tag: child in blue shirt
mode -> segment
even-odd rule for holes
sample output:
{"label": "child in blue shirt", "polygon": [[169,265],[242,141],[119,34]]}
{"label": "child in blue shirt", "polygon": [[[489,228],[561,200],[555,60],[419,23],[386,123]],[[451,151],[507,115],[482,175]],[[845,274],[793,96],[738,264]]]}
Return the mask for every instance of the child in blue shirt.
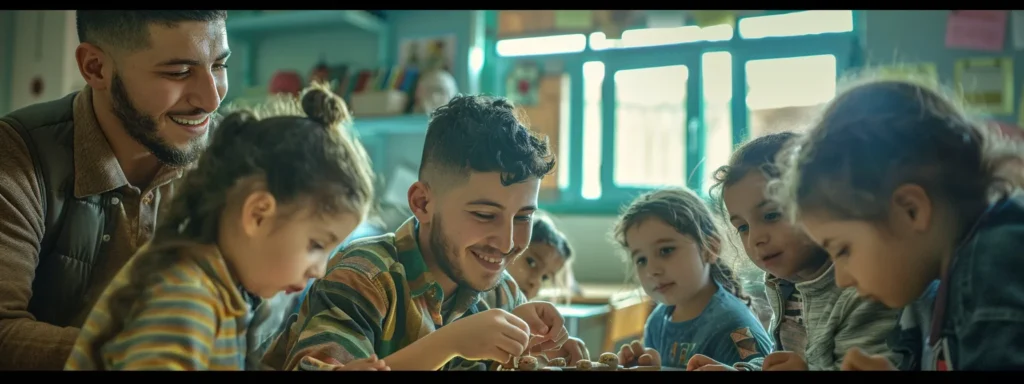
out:
{"label": "child in blue shirt", "polygon": [[613,234],[619,244],[626,250],[637,279],[646,293],[659,303],[647,321],[643,343],[635,342],[622,347],[619,353],[620,365],[650,365],[685,368],[690,357],[699,353],[726,364],[749,361],[771,353],[771,340],[749,307],[750,299],[742,291],[741,286],[730,269],[719,258],[723,236],[708,208],[700,198],[691,191],[679,188],[668,188],[641,195],[620,216]]}

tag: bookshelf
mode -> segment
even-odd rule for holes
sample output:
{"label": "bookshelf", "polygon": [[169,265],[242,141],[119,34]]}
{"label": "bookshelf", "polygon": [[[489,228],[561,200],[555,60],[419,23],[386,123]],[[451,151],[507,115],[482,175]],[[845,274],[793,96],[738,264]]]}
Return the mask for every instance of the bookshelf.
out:
{"label": "bookshelf", "polygon": [[376,39],[377,51],[376,63],[387,63],[389,37],[391,28],[387,21],[366,11],[360,10],[290,10],[288,11],[233,11],[228,18],[226,27],[233,46],[240,45],[244,47],[233,61],[241,64],[242,90],[265,83],[267,79],[259,79],[257,68],[260,64],[258,59],[261,44],[266,38],[287,35],[297,35],[336,30],[360,32]]}
{"label": "bookshelf", "polygon": [[247,15],[241,15],[228,19],[227,28],[229,35],[233,38],[247,38],[270,34],[306,32],[326,28],[352,28],[372,33],[381,33],[387,30],[387,24],[380,18],[365,11],[357,10],[319,10],[315,11],[303,10],[288,11],[264,12]]}

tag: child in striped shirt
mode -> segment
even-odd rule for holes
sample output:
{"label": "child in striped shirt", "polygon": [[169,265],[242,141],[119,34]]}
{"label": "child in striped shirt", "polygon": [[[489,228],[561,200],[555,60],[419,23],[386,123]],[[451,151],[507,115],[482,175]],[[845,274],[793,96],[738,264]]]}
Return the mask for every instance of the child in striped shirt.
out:
{"label": "child in striped shirt", "polygon": [[[307,279],[323,276],[328,255],[366,216],[373,198],[373,177],[364,149],[343,127],[349,116],[343,101],[320,85],[305,91],[301,99],[279,99],[258,109],[230,113],[214,130],[212,141],[200,158],[196,168],[185,176],[153,237],[116,276],[86,320],[64,369],[69,370],[236,370],[255,369],[259,356],[248,356],[253,303],[283,291],[302,291]],[[372,357],[342,366],[321,361],[307,362],[322,369],[387,369],[383,362]]]}
{"label": "child in striped shirt", "polygon": [[[837,287],[833,267],[826,251],[817,245],[800,229],[785,220],[777,204],[766,197],[766,183],[779,176],[773,160],[798,133],[781,132],[763,136],[750,141],[736,150],[728,165],[721,167],[716,173],[715,197],[719,200],[716,205],[724,211],[722,215],[731,224],[747,255],[754,264],[765,272],[765,289],[773,314],[769,329],[775,342],[775,352],[765,357],[734,366],[739,369],[762,370],[839,370],[848,348],[858,347],[896,360],[896,355],[886,346],[886,337],[896,326],[898,312],[868,299],[859,297],[854,289]],[[689,368],[704,370],[724,370],[733,368],[733,364],[719,364],[707,356],[698,356],[689,362]]]}

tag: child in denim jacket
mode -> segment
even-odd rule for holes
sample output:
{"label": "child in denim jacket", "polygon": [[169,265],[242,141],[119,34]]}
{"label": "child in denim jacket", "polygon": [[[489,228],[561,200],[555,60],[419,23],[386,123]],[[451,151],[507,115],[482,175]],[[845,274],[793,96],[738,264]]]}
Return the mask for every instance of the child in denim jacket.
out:
{"label": "child in denim jacket", "polygon": [[[903,333],[892,339],[907,356],[900,368],[928,370],[1000,370],[1024,368],[1024,274],[1024,257],[1024,199],[1019,192],[1024,180],[1021,144],[968,119],[954,103],[926,86],[907,81],[875,80],[856,85],[833,99],[820,120],[784,160],[782,181],[770,188],[817,243],[827,250],[834,261],[837,285],[856,288],[862,296],[872,298],[892,308],[905,308],[899,325]],[[852,348],[842,363],[845,370],[879,370],[896,368],[887,360]]]}

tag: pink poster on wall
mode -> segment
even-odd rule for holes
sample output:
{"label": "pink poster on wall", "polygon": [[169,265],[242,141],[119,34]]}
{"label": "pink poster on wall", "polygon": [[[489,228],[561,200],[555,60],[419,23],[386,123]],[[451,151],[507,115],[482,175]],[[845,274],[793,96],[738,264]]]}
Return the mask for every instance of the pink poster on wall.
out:
{"label": "pink poster on wall", "polygon": [[948,17],[946,36],[946,48],[953,48],[970,49],[986,51],[1003,51],[1007,26],[1008,11],[1003,10],[991,11],[963,10],[953,10]]}

